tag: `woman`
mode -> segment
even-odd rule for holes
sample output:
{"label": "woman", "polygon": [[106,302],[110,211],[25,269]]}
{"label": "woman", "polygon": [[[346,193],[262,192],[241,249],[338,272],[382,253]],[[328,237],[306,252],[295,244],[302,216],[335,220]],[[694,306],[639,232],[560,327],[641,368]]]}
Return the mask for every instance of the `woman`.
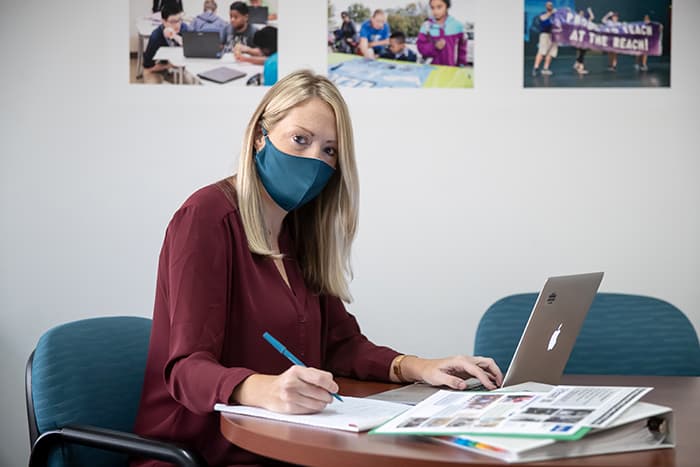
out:
{"label": "woman", "polygon": [[[501,384],[502,374],[491,358],[458,356],[442,359],[425,359],[399,354],[390,348],[377,346],[362,335],[354,317],[345,310],[342,300],[350,300],[348,281],[350,248],[356,230],[358,215],[358,181],[349,113],[341,95],[329,80],[302,70],[284,78],[268,91],[250,120],[245,136],[237,175],[197,191],[178,209],[168,227],[160,257],[152,332],[143,391],[135,431],[143,435],[181,442],[199,451],[211,465],[258,465],[271,462],[228,443],[219,432],[219,415],[212,410],[217,402],[251,405],[285,413],[311,413],[323,410],[338,389],[333,376],[400,382],[418,381],[464,389],[463,378],[473,374],[489,389]],[[260,337],[267,330],[309,366],[293,366]]]}
{"label": "woman", "polygon": [[342,22],[340,27],[334,31],[334,47],[337,52],[353,54],[358,45],[358,34],[354,22],[351,20],[348,12],[342,10],[341,15],[341,20]]}

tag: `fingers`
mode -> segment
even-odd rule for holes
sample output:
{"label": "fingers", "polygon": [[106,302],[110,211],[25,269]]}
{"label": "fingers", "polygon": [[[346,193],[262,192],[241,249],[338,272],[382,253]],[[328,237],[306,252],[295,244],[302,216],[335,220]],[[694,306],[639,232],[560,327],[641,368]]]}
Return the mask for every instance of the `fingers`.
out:
{"label": "fingers", "polygon": [[330,373],[316,369],[303,367],[294,365],[278,377],[278,386],[276,390],[278,401],[274,410],[287,413],[312,413],[322,411],[332,400],[331,392],[337,392],[338,388]]}
{"label": "fingers", "polygon": [[440,373],[432,384],[435,385],[444,385],[456,390],[465,390],[467,387],[465,380],[459,377],[450,375],[446,373]]}
{"label": "fingers", "polygon": [[500,387],[503,381],[503,375],[500,369],[496,363],[492,358],[484,357],[473,357],[477,365],[488,373],[492,375],[497,385]]}
{"label": "fingers", "polygon": [[475,377],[479,380],[484,387],[490,390],[501,386],[503,380],[502,373],[493,359],[484,357],[455,356],[444,359],[432,360],[428,366],[426,371],[427,375],[422,378],[432,384],[438,385],[443,384],[455,389],[462,390],[466,388],[466,383],[462,377],[468,375]]}
{"label": "fingers", "polygon": [[314,368],[302,367],[292,367],[298,371],[299,378],[305,382],[320,388],[324,390],[328,393],[337,393],[339,389],[338,385],[333,379],[333,375],[329,372]]}
{"label": "fingers", "polygon": [[490,374],[477,364],[471,362],[465,365],[467,371],[472,375],[478,379],[484,386],[486,388],[490,390],[495,389],[498,387],[495,375]]}

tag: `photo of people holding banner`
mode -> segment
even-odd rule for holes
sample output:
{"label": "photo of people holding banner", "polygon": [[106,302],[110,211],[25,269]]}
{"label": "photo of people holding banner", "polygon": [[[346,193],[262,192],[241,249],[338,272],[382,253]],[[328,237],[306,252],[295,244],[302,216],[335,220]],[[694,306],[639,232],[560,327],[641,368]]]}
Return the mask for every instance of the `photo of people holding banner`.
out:
{"label": "photo of people holding banner", "polygon": [[671,0],[524,0],[524,87],[670,87],[671,37]]}

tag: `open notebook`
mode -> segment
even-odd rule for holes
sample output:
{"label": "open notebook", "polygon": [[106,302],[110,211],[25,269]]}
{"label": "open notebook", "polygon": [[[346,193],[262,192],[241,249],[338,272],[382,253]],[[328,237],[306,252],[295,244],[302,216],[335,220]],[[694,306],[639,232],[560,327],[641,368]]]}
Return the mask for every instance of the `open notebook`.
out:
{"label": "open notebook", "polygon": [[366,431],[380,425],[398,415],[410,407],[407,405],[384,401],[343,396],[343,402],[334,401],[322,411],[314,414],[296,415],[278,413],[255,407],[236,405],[216,404],[214,410],[228,413],[251,416],[306,425],[356,432]]}

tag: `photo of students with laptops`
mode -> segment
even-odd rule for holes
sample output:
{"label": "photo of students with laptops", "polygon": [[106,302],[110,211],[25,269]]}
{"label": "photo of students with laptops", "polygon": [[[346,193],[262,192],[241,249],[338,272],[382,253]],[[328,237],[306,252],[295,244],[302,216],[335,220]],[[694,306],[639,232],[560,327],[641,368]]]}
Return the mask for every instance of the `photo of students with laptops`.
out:
{"label": "photo of students with laptops", "polygon": [[[228,14],[226,19],[219,15],[219,6],[215,0],[194,1],[165,0],[153,3],[153,13],[146,18],[132,10],[131,16],[138,30],[136,58],[131,57],[131,73],[130,82],[150,84],[178,84],[233,83],[237,85],[273,85],[277,79],[277,0],[251,2],[233,1],[226,9]],[[187,11],[197,11],[196,15],[188,15]]]}

